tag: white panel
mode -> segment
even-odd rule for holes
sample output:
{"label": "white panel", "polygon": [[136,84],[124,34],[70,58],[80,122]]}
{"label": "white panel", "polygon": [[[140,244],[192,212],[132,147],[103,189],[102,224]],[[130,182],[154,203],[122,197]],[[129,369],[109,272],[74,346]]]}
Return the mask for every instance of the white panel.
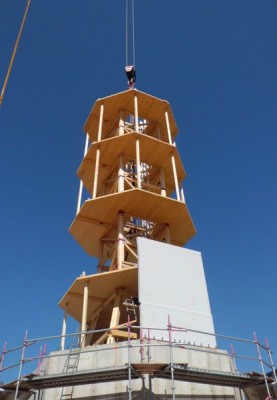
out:
{"label": "white panel", "polygon": [[[168,316],[172,325],[204,332],[214,333],[214,329],[203,266],[201,253],[196,251],[186,249],[171,245],[142,238],[138,238],[139,276],[140,325],[144,327],[153,327],[166,328],[168,324]],[[174,331],[172,337],[177,341],[184,341],[202,345],[216,346],[215,337],[202,333]],[[168,340],[168,331],[153,331],[151,328],[151,337],[160,338]],[[144,334],[149,334],[145,330]]]}

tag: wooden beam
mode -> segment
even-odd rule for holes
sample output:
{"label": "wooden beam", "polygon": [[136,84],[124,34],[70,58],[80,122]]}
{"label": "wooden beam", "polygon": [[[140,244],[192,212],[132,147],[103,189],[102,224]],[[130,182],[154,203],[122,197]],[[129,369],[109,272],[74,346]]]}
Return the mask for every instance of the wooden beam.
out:
{"label": "wooden beam", "polygon": [[124,121],[123,114],[123,110],[120,110],[120,114],[119,127],[119,135],[124,135]]}
{"label": "wooden beam", "polygon": [[81,342],[80,347],[84,348],[86,343],[86,333],[85,333],[87,329],[87,320],[88,302],[88,282],[85,282],[84,288],[83,301],[82,315],[81,330]]}
{"label": "wooden beam", "polygon": [[118,183],[117,188],[118,192],[123,192],[124,190],[124,176],[125,178],[124,167],[123,156],[121,153],[119,156],[119,161],[118,178]]}
{"label": "wooden beam", "polygon": [[135,95],[134,98],[134,108],[135,114],[134,112],[135,118],[135,131],[138,132],[139,130],[138,115],[138,102],[137,95]]}
{"label": "wooden beam", "polygon": [[97,140],[100,141],[101,141],[102,137],[102,133],[103,121],[104,108],[104,104],[101,104],[100,109],[100,117],[99,122],[98,135]]}
{"label": "wooden beam", "polygon": [[[89,300],[94,301],[104,302],[105,300],[105,298],[97,297],[98,296],[89,295],[88,298]],[[70,296],[77,298],[83,298],[83,295],[79,293],[73,292],[70,291]]]}
{"label": "wooden beam", "polygon": [[136,163],[137,173],[136,171],[137,177],[137,186],[140,190],[141,186],[141,168],[140,163],[141,165],[140,156],[140,146],[139,139],[137,136],[136,141]]}
{"label": "wooden beam", "polygon": [[173,154],[171,155],[172,167],[173,173],[175,185],[175,188],[177,200],[181,201],[180,200],[180,197],[179,186],[177,174],[176,167],[175,158]]}
{"label": "wooden beam", "polygon": [[96,198],[97,193],[98,181],[99,170],[100,156],[100,148],[97,148],[96,153],[95,167],[94,176],[94,180],[93,189],[92,198]]}
{"label": "wooden beam", "polygon": [[168,140],[169,144],[172,144],[172,138],[170,126],[169,122],[168,111],[165,111],[165,115],[167,130]]}
{"label": "wooden beam", "polygon": [[124,244],[125,240],[124,235],[124,214],[120,212],[118,215],[118,236],[117,253],[117,257],[118,269],[122,269],[122,264],[124,260]]}
{"label": "wooden beam", "polygon": [[128,332],[115,329],[112,329],[110,332],[110,334],[114,337],[123,338],[127,339],[126,338],[130,337],[130,339],[137,339],[139,334],[131,332],[130,333],[128,336]]}

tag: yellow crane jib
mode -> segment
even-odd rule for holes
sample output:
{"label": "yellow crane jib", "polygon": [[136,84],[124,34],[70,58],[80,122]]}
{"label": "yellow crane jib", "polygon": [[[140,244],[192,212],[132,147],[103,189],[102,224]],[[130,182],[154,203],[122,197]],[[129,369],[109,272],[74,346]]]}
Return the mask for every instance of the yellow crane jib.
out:
{"label": "yellow crane jib", "polygon": [[10,75],[14,61],[18,46],[22,33],[24,26],[25,22],[28,12],[31,2],[31,0],[28,0],[20,27],[15,44],[10,61],[1,92],[0,97],[0,105],[2,104],[7,85]]}

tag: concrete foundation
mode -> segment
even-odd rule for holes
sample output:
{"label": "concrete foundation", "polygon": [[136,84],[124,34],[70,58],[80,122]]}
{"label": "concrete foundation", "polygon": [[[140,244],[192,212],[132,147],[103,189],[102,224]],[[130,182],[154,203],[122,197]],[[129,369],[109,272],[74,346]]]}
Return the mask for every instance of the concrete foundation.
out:
{"label": "concrete foundation", "polygon": [[[88,398],[93,399],[170,399],[174,398],[183,399],[241,399],[238,389],[229,387],[191,382],[179,381],[172,379],[153,378],[150,373],[136,379],[115,381],[111,372],[113,368],[129,365],[139,365],[148,368],[159,369],[170,364],[172,359],[174,365],[187,365],[192,368],[196,368],[200,371],[205,370],[230,373],[235,372],[233,362],[224,350],[185,346],[178,348],[170,348],[167,342],[152,340],[144,343],[140,341],[132,341],[132,347],[128,348],[127,342],[122,342],[117,345],[111,345],[107,344],[99,346],[88,347],[80,351],[76,372],[83,371],[94,371],[107,369],[107,382],[82,385],[73,387],[46,389],[42,391],[40,395],[42,400],[58,400],[67,398],[82,399]],[[51,358],[46,360],[44,374],[50,376],[70,372],[66,367],[73,353],[69,351],[51,353]],[[74,372],[71,376],[74,380]]]}

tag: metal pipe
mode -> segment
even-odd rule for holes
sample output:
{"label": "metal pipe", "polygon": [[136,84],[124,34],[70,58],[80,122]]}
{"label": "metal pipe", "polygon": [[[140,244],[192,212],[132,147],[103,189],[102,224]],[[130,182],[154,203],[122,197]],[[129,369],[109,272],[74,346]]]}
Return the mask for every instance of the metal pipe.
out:
{"label": "metal pipe", "polygon": [[267,375],[266,375],[263,363],[263,360],[261,356],[261,353],[258,340],[257,339],[256,333],[254,331],[254,342],[255,342],[258,355],[258,356],[260,363],[264,378],[265,384],[267,391],[268,395],[271,399],[271,395],[267,380]]}
{"label": "metal pipe", "polygon": [[17,380],[15,393],[14,398],[14,400],[16,400],[18,395],[20,382],[21,380],[21,375],[24,362],[25,348],[26,350],[27,342],[27,332],[26,330],[25,334],[22,348],[20,364],[19,365],[18,377]]}
{"label": "metal pipe", "polygon": [[131,350],[132,344],[131,346],[130,331],[131,326],[130,323],[130,315],[128,315],[128,326],[127,324],[128,332],[128,386],[129,400],[132,400],[132,396],[131,375],[132,370],[131,361]]}
{"label": "metal pipe", "polygon": [[271,365],[271,366],[273,373],[273,375],[276,382],[277,380],[276,371],[275,366],[273,362],[272,353],[270,348],[268,339],[265,339],[266,346],[266,350],[267,350]]}
{"label": "metal pipe", "polygon": [[168,314],[168,331],[169,341],[170,359],[170,368],[171,374],[172,392],[172,396],[173,400],[175,400],[175,389],[174,372],[173,356],[172,349],[172,341],[171,326],[170,317]]}

